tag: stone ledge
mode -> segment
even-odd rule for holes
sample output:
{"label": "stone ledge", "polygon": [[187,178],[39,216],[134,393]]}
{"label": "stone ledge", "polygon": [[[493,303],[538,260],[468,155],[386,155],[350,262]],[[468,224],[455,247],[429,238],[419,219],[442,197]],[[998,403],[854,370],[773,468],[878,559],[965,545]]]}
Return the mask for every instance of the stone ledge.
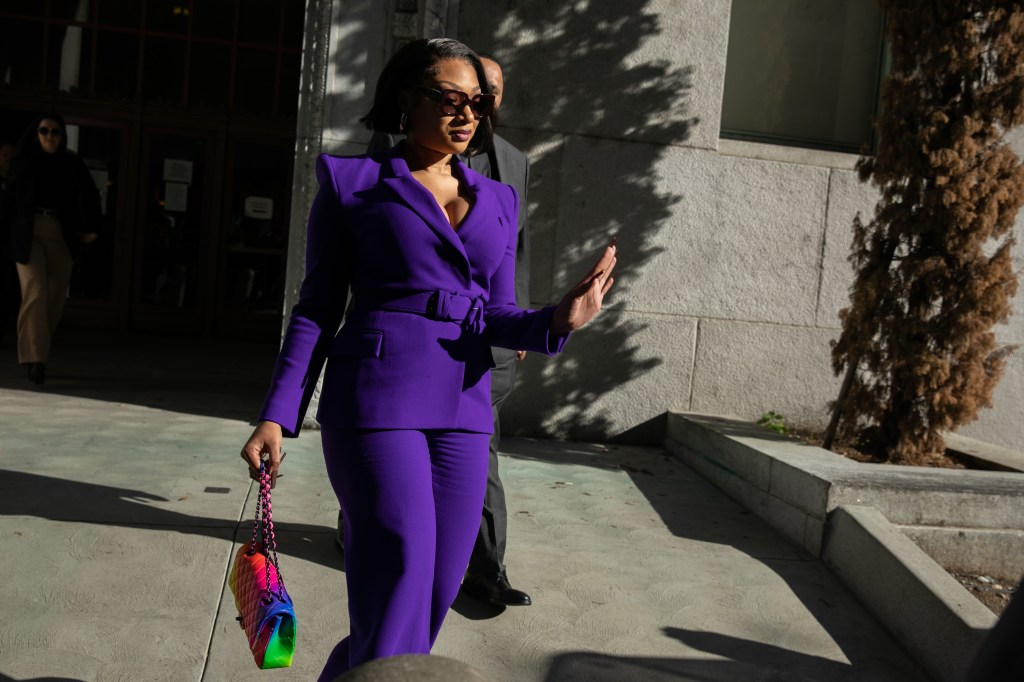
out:
{"label": "stone ledge", "polygon": [[996,621],[995,615],[968,593],[959,583],[873,508],[860,506],[842,506],[830,515],[828,536],[821,558],[843,581],[866,607],[889,629],[911,654],[936,680],[952,682],[963,680],[972,659],[988,630]]}
{"label": "stone ledge", "polygon": [[1019,557],[1024,557],[1024,530],[1012,530],[919,526],[897,526],[901,532],[909,538],[928,555],[947,571],[965,574],[986,575],[1016,580],[1024,569]]}
{"label": "stone ledge", "polygon": [[[669,412],[664,447],[797,544],[824,560],[903,645],[939,680],[961,680],[972,655],[995,617],[935,561],[941,559],[952,567],[976,564],[984,557],[978,547],[1000,554],[1001,564],[978,572],[996,572],[1002,566],[1024,566],[1024,476],[1014,473],[936,469],[864,463],[774,433],[755,424],[735,418]],[[937,552],[930,557],[921,547]]]}
{"label": "stone ledge", "polygon": [[[828,513],[841,505],[869,505],[878,509],[891,523],[927,527],[1024,531],[1024,475],[1004,472],[939,469],[857,462],[818,447],[778,435],[755,424],[726,416],[668,413],[665,447],[740,501],[750,501],[753,510],[778,527],[783,534],[819,556]],[[1011,559],[1024,566],[1024,553]]]}
{"label": "stone ledge", "polygon": [[969,459],[981,468],[994,470],[1024,472],[1024,454],[994,444],[988,443],[953,433],[943,434],[947,449],[965,458]]}

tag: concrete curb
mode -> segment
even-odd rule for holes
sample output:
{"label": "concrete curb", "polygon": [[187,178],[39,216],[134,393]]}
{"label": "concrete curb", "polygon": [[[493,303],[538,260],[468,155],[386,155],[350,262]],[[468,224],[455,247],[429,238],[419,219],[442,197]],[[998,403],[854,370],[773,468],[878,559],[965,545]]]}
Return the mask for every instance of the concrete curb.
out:
{"label": "concrete curb", "polygon": [[1011,578],[1024,567],[1024,479],[1019,473],[930,469],[860,463],[774,433],[749,422],[721,416],[669,413],[665,448],[789,538],[828,563],[873,614],[931,674],[941,681],[961,679],[985,631],[996,621],[995,616],[959,584],[935,559],[941,559],[947,568],[977,570],[986,556],[1003,559],[988,571],[1005,570]]}
{"label": "concrete curb", "polygon": [[1024,472],[1024,454],[996,445],[980,441],[954,433],[943,434],[947,450],[951,450],[963,457],[972,460],[979,468],[1006,471]]}
{"label": "concrete curb", "polygon": [[828,537],[821,558],[858,598],[897,638],[914,658],[937,680],[944,682],[961,682],[973,657],[996,617],[873,507],[843,505],[830,514]]}

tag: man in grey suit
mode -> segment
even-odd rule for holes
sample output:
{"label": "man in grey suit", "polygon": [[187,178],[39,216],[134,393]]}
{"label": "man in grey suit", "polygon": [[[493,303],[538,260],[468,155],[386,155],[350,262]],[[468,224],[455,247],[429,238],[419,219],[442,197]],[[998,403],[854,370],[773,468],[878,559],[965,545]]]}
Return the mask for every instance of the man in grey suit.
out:
{"label": "man in grey suit", "polygon": [[[491,372],[494,431],[490,443],[488,478],[480,529],[463,585],[463,591],[480,600],[506,606],[532,604],[529,595],[510,586],[504,563],[506,541],[507,515],[504,491],[499,475],[497,454],[500,437],[499,409],[513,389],[517,363],[526,354],[501,348],[491,348],[496,365]],[[518,192],[519,204],[515,283],[517,304],[524,307],[529,305],[529,252],[527,192],[529,168],[526,156],[502,137],[495,133],[493,148],[468,159],[469,167],[481,174],[512,186]],[[496,97],[493,123],[497,127],[504,86],[502,70],[496,61],[488,57],[480,56],[492,92]]]}
{"label": "man in grey suit", "polygon": [[[504,562],[507,527],[507,513],[503,486],[499,476],[497,453],[500,439],[499,409],[513,389],[517,362],[523,359],[525,352],[493,347],[492,352],[496,366],[491,371],[491,391],[494,431],[490,443],[488,478],[479,532],[462,588],[465,593],[479,600],[503,606],[530,605],[532,600],[526,592],[512,588],[509,583]],[[467,159],[469,167],[480,174],[512,186],[518,194],[519,208],[515,282],[517,304],[524,307],[529,306],[529,252],[527,194],[529,166],[525,155],[499,135],[494,134],[492,148]],[[481,55],[482,64],[495,100],[493,122],[496,127],[504,86],[502,69],[494,59]],[[396,142],[389,134],[376,132],[368,146],[368,151],[373,152],[390,149]],[[342,547],[343,516],[339,511],[338,528],[338,547]]]}

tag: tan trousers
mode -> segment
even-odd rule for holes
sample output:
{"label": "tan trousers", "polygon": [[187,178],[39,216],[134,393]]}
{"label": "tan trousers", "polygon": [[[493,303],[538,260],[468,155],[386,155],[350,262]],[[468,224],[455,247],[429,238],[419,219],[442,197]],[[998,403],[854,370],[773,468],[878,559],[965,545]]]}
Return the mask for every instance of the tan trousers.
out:
{"label": "tan trousers", "polygon": [[63,312],[72,270],[72,258],[62,235],[60,223],[55,217],[35,215],[32,248],[28,264],[16,263],[22,295],[22,301],[17,321],[18,353],[19,363],[46,363],[49,357],[52,337]]}

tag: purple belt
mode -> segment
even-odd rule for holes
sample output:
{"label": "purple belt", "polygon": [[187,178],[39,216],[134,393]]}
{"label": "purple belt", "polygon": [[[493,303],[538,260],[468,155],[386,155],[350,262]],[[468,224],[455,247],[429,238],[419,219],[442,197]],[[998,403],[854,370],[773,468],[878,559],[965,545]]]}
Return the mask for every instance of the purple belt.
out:
{"label": "purple belt", "polygon": [[361,311],[374,310],[405,312],[424,316],[431,320],[457,322],[476,333],[480,333],[483,328],[483,317],[484,301],[482,297],[473,297],[455,292],[438,289],[434,291],[422,291],[408,294],[394,293],[356,293],[354,308]]}

